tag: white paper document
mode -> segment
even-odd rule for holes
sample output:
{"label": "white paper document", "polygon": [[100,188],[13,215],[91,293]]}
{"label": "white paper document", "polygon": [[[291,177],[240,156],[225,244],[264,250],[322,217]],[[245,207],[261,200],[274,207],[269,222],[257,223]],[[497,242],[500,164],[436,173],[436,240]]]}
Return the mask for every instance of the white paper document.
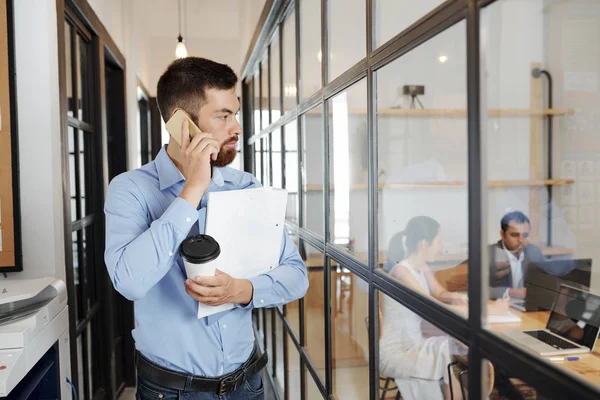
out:
{"label": "white paper document", "polygon": [[[282,242],[286,208],[287,204],[287,191],[275,188],[255,188],[249,189],[209,193],[208,197],[205,233],[213,237],[219,244],[221,251],[219,257],[215,260],[216,268],[236,278],[247,279],[258,276],[278,267]],[[220,306],[209,306],[199,302],[198,313],[198,318],[200,318],[233,308],[235,304],[224,304]]]}

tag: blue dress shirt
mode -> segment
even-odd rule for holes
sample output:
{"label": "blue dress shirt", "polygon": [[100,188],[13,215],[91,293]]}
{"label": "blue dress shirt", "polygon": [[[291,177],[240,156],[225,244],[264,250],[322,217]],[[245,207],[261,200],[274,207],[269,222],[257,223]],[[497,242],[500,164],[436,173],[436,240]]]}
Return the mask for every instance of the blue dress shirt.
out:
{"label": "blue dress shirt", "polygon": [[185,269],[179,253],[179,245],[189,235],[204,232],[207,196],[209,192],[243,189],[261,186],[251,174],[230,168],[214,168],[210,185],[197,210],[179,195],[186,180],[176,167],[163,147],[154,161],[138,169],[121,174],[112,181],[109,187],[104,210],[106,215],[106,241],[105,262],[114,287],[126,298],[134,301],[136,326],[132,333],[138,350],[150,360],[169,369],[197,375],[215,377],[234,371],[250,357],[254,343],[251,315],[252,308],[277,306],[304,296],[308,287],[306,268],[293,242],[284,231],[279,267],[265,274],[250,280],[254,289],[252,301],[248,304],[201,319],[197,318],[197,302],[185,292],[184,282],[186,278]]}

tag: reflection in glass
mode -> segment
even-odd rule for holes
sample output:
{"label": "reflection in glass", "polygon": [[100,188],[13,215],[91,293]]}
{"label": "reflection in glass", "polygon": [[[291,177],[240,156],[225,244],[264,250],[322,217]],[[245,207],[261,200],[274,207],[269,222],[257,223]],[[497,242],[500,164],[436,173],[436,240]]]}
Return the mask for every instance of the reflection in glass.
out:
{"label": "reflection in glass", "polygon": [[[468,226],[467,171],[466,68],[465,23],[461,22],[444,31],[381,69],[377,73],[378,194],[379,214],[379,264],[388,272],[408,255],[406,232],[407,225],[414,217],[428,217],[441,227],[440,243],[435,245],[435,253],[425,257],[423,261],[432,277],[428,289],[437,299],[447,303],[451,293],[467,291]],[[439,49],[445,49],[451,61],[441,65],[435,58]],[[419,246],[430,246],[433,237],[418,239],[423,241],[410,251],[419,250]],[[466,305],[460,310],[466,317]]]}
{"label": "reflection in glass", "polygon": [[286,215],[286,220],[296,223],[298,222],[298,194],[299,190],[298,183],[298,141],[297,122],[295,119],[294,121],[284,126],[284,144],[285,148],[284,155],[285,170],[284,171],[285,187],[288,192],[288,197]]}
{"label": "reflection in glass", "polygon": [[261,63],[261,105],[262,115],[261,128],[264,129],[270,124],[269,117],[270,119],[269,104],[270,97],[269,86],[269,59],[266,53]]}
{"label": "reflection in glass", "polygon": [[279,128],[270,133],[271,139],[272,151],[271,149],[273,172],[273,186],[279,188],[283,188],[283,180],[282,157],[281,135],[281,131]]}
{"label": "reflection in glass", "polygon": [[321,74],[322,53],[321,48],[321,0],[301,0],[300,5],[300,76],[301,100],[307,99],[321,88],[322,79]]}
{"label": "reflection in glass", "polygon": [[[376,33],[376,46],[378,47],[386,42],[410,26],[422,17],[444,2],[444,0],[422,0],[418,1],[406,0],[376,0],[376,21],[375,25]],[[439,57],[443,57],[444,53],[441,48]]]}
{"label": "reflection in glass", "polygon": [[330,191],[331,237],[331,241],[353,253],[366,262],[368,258],[367,214],[368,208],[367,183],[368,161],[368,150],[366,112],[366,82],[363,80],[329,100],[330,122],[330,179],[333,187]]}
{"label": "reflection in glass", "polygon": [[[534,352],[548,361],[562,347],[562,356],[578,352],[577,345],[594,346],[598,322],[596,297],[600,288],[594,276],[600,262],[600,248],[597,244],[600,236],[600,173],[598,129],[600,125],[598,79],[600,72],[597,54],[598,27],[600,23],[600,3],[580,0],[564,2],[534,2],[498,1],[481,10],[481,45],[484,108],[482,126],[487,144],[486,167],[489,181],[501,182],[500,188],[489,188],[487,197],[490,286],[491,299],[507,299],[510,313],[519,320],[510,330],[488,318],[488,329],[511,337],[511,343],[535,347]],[[598,351],[592,349],[592,354],[581,356],[577,362],[552,362],[553,366],[569,372],[591,384],[599,386],[600,364],[588,361],[597,358]],[[558,341],[551,346],[543,341]],[[514,15],[523,16],[516,21]]]}
{"label": "reflection in glass", "polygon": [[296,79],[296,57],[295,12],[292,12],[285,20],[283,23],[283,31],[282,35],[283,45],[283,95],[284,113],[293,109],[296,105],[297,94]]}
{"label": "reflection in glass", "polygon": [[369,399],[369,346],[368,323],[368,283],[358,277],[342,266],[333,263],[331,271],[331,302],[332,324],[333,392],[337,399]]}
{"label": "reflection in glass", "polygon": [[329,5],[328,14],[329,44],[329,81],[331,81],[365,57],[366,53],[366,7],[365,0],[331,0],[326,3]]}
{"label": "reflection in glass", "polygon": [[263,171],[262,166],[263,164],[262,159],[263,159],[261,150],[262,142],[263,141],[259,140],[254,143],[254,174],[257,179],[262,183],[264,183],[263,178]]}
{"label": "reflection in glass", "polygon": [[270,94],[271,102],[271,121],[274,122],[279,118],[281,107],[280,80],[281,76],[280,53],[280,46],[278,30],[276,30],[270,46],[270,80],[271,90]]}
{"label": "reflection in glass", "polygon": [[66,20],[64,25],[65,33],[65,62],[66,84],[67,108],[66,106],[68,116],[74,116],[73,112],[75,103],[73,97],[73,81],[72,75],[73,73],[71,47],[71,26]]}
{"label": "reflection in glass", "polygon": [[305,347],[312,364],[316,368],[319,375],[323,382],[325,381],[325,321],[324,310],[325,306],[324,295],[324,274],[323,270],[324,255],[315,248],[307,243],[303,242],[303,252],[308,271],[309,288],[304,298],[304,325],[309,329],[305,329]]}
{"label": "reflection in glass", "polygon": [[418,400],[422,399],[441,400],[450,398],[450,390],[452,385],[453,399],[461,399],[458,381],[458,374],[451,364],[460,359],[466,360],[468,352],[467,347],[432,324],[424,320],[404,306],[387,296],[382,294],[380,298],[381,311],[379,348],[380,366],[380,374],[384,380],[391,378],[399,389],[403,399],[410,400]]}
{"label": "reflection in glass", "polygon": [[303,226],[308,229],[321,236],[324,236],[324,215],[323,204],[324,186],[323,147],[324,141],[323,136],[323,107],[320,106],[309,111],[302,116],[302,155],[303,159],[302,166],[302,191],[304,198]]}

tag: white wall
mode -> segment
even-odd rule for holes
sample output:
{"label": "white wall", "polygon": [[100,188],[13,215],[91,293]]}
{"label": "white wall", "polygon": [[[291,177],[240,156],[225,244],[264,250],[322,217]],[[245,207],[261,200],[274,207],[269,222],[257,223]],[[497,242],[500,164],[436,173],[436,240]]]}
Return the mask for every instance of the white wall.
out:
{"label": "white wall", "polygon": [[24,272],[11,274],[9,279],[28,278],[51,276],[65,280],[65,265],[63,225],[63,199],[62,194],[60,124],[58,72],[56,2],[52,0],[37,0],[34,7],[30,2],[14,1],[15,27],[16,93],[18,112],[17,118],[19,149],[21,220]]}

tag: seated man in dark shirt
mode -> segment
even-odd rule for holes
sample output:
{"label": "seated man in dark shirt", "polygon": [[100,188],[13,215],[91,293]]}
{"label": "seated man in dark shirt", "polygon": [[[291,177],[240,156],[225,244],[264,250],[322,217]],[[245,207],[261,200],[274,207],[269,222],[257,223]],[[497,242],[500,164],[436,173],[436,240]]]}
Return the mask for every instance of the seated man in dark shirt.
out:
{"label": "seated man in dark shirt", "polygon": [[494,299],[501,298],[505,296],[521,298],[526,297],[525,279],[528,271],[532,264],[538,263],[544,259],[541,249],[537,246],[529,243],[530,221],[526,215],[518,211],[507,213],[501,220],[501,240],[490,246],[489,252],[490,262],[490,296]]}

